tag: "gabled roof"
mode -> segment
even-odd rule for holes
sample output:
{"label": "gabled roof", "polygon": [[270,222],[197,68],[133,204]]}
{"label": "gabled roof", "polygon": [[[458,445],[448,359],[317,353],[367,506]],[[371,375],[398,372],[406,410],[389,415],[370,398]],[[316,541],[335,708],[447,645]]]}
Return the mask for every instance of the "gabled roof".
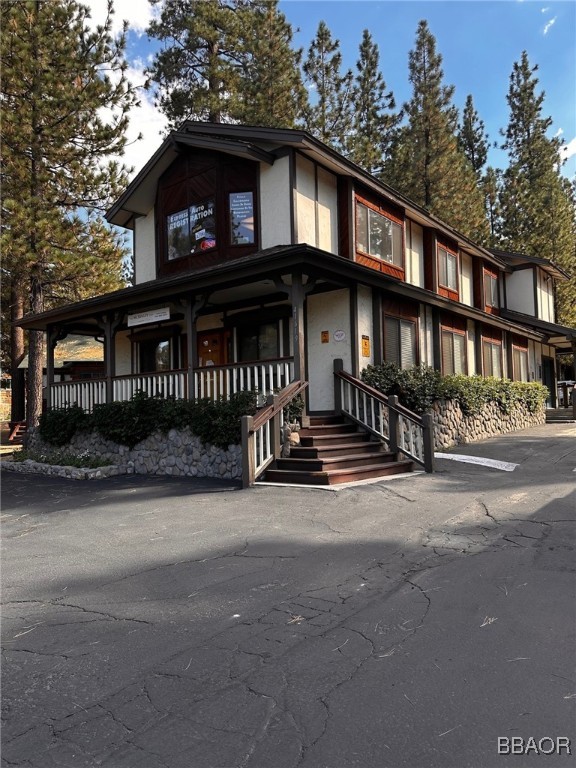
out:
{"label": "gabled roof", "polygon": [[312,159],[321,163],[336,174],[354,179],[406,210],[412,219],[423,226],[432,227],[458,243],[460,247],[478,255],[502,269],[505,264],[492,252],[478,245],[445,222],[433,215],[305,131],[296,129],[280,129],[230,124],[187,121],[169,135],[108,212],[106,217],[109,222],[116,225],[131,228],[135,217],[147,215],[154,205],[157,184],[160,177],[176,159],[181,149],[186,147],[215,150],[271,165],[285,148],[295,149]]}
{"label": "gabled roof", "polygon": [[570,276],[567,272],[552,261],[544,258],[529,255],[519,252],[512,252],[490,248],[491,252],[510,267],[511,271],[522,269],[533,266],[538,266],[544,271],[553,276],[556,280],[566,281]]}
{"label": "gabled roof", "polygon": [[572,340],[576,340],[576,329],[547,321],[542,320],[533,316],[510,310],[501,309],[501,315],[502,317],[516,323],[532,328],[537,331],[544,334],[551,343],[555,346],[571,349]]}

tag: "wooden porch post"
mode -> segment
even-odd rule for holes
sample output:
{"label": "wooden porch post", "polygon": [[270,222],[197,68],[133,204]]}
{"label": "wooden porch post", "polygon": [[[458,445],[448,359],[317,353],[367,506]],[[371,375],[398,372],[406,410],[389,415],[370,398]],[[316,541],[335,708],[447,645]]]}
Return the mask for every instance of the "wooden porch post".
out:
{"label": "wooden porch post", "polygon": [[295,379],[301,381],[305,380],[305,354],[304,331],[304,304],[305,294],[302,279],[302,274],[292,274],[292,292],[293,336],[294,358],[294,371]]}
{"label": "wooden porch post", "polygon": [[121,316],[109,314],[105,317],[102,325],[104,332],[104,356],[106,384],[106,403],[111,403],[114,399],[114,386],[113,388],[115,373],[115,333],[121,321]]}
{"label": "wooden porch post", "polygon": [[199,312],[207,302],[207,295],[200,297],[194,297],[181,301],[184,307],[186,328],[187,371],[187,394],[188,400],[194,400],[196,396],[194,382],[194,372],[197,362],[197,335],[196,322]]}
{"label": "wooden porch post", "polygon": [[57,332],[49,326],[47,329],[47,345],[46,376],[46,409],[50,410],[52,406],[52,392],[54,381],[54,355],[57,342]]}

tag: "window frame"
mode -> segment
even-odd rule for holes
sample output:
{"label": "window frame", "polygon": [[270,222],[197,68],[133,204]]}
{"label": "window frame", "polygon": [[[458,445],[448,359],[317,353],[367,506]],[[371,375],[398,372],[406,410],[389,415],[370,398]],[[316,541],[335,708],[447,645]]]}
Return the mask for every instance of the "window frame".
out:
{"label": "window frame", "polygon": [[[450,296],[454,295],[457,299],[459,295],[459,263],[458,254],[452,251],[442,243],[437,243],[437,250],[438,284],[439,288],[449,292]],[[454,286],[449,285],[449,279],[448,258],[454,259]],[[444,272],[446,278],[445,282],[442,282],[442,272]],[[443,253],[446,256],[445,263],[442,257]],[[441,268],[444,262],[444,269]]]}
{"label": "window frame", "polygon": [[[485,377],[503,378],[503,347],[502,342],[492,338],[485,338],[483,337],[481,341],[482,357],[482,366],[483,376]],[[499,372],[498,376],[494,373],[493,356],[492,354],[494,350],[498,350]],[[486,372],[486,358],[485,351],[489,348],[490,350],[490,362],[491,372]]]}
{"label": "window frame", "polygon": [[[467,351],[467,338],[466,331],[457,330],[451,327],[441,326],[440,330],[441,344],[441,365],[442,375],[458,375],[462,374],[467,375],[468,366]],[[446,367],[444,364],[445,357],[444,352],[444,342],[449,337],[451,341],[451,371],[446,371]],[[462,340],[461,372],[456,370],[456,347],[454,340],[456,337]]]}
{"label": "window frame", "polygon": [[[361,198],[355,197],[355,240],[354,244],[356,252],[362,255],[376,260],[382,264],[404,272],[405,268],[405,239],[404,222],[401,223],[382,209]],[[390,226],[390,231],[389,235],[392,246],[392,260],[390,260],[370,251],[370,216],[376,216],[385,221]],[[359,243],[359,232],[360,210],[363,209],[366,211],[366,231],[367,237],[366,248],[361,247]],[[395,259],[394,244],[396,239],[393,233],[395,232],[394,227],[398,228],[396,231],[399,236],[399,248],[398,260]]]}
{"label": "window frame", "polygon": [[[487,311],[496,310],[500,308],[499,285],[498,274],[484,268],[483,269],[483,286],[484,306]],[[490,282],[490,289],[488,292],[487,283],[488,279]],[[495,302],[494,299],[494,294],[495,296]]]}
{"label": "window frame", "polygon": [[[384,314],[384,359],[388,362],[394,362],[402,369],[406,369],[419,363],[419,348],[418,341],[419,337],[418,330],[418,323],[416,319],[411,319],[392,315]],[[411,362],[403,360],[402,349],[402,328],[403,324],[410,326],[413,333],[413,338],[412,353],[413,359]],[[399,362],[390,359],[389,354],[390,349],[388,340],[387,325],[388,321],[398,323],[397,333],[398,345],[396,351]]]}

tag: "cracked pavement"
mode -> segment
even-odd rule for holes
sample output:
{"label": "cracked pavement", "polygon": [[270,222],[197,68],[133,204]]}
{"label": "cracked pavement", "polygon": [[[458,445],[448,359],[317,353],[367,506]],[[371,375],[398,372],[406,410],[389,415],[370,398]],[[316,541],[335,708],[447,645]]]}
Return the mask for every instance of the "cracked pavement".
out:
{"label": "cracked pavement", "polygon": [[[386,768],[494,768],[574,765],[576,690],[575,652],[576,596],[574,555],[576,430],[572,424],[536,428],[456,450],[520,463],[513,473],[449,461],[439,462],[438,472],[329,491],[264,487],[241,491],[226,483],[135,477],[81,482],[3,472],[2,766],[22,768]],[[509,736],[571,738],[573,755],[497,755],[497,738]]]}

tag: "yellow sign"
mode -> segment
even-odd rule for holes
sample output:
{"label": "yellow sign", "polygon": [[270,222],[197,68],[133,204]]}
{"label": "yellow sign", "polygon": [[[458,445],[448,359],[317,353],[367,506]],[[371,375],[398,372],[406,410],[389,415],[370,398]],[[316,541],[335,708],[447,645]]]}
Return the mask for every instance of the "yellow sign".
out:
{"label": "yellow sign", "polygon": [[321,331],[321,342],[322,344],[329,343],[330,338],[330,334],[329,331],[325,330],[326,331]]}
{"label": "yellow sign", "polygon": [[362,338],[362,356],[365,357],[370,357],[371,352],[370,351],[370,340],[369,336],[363,335]]}

